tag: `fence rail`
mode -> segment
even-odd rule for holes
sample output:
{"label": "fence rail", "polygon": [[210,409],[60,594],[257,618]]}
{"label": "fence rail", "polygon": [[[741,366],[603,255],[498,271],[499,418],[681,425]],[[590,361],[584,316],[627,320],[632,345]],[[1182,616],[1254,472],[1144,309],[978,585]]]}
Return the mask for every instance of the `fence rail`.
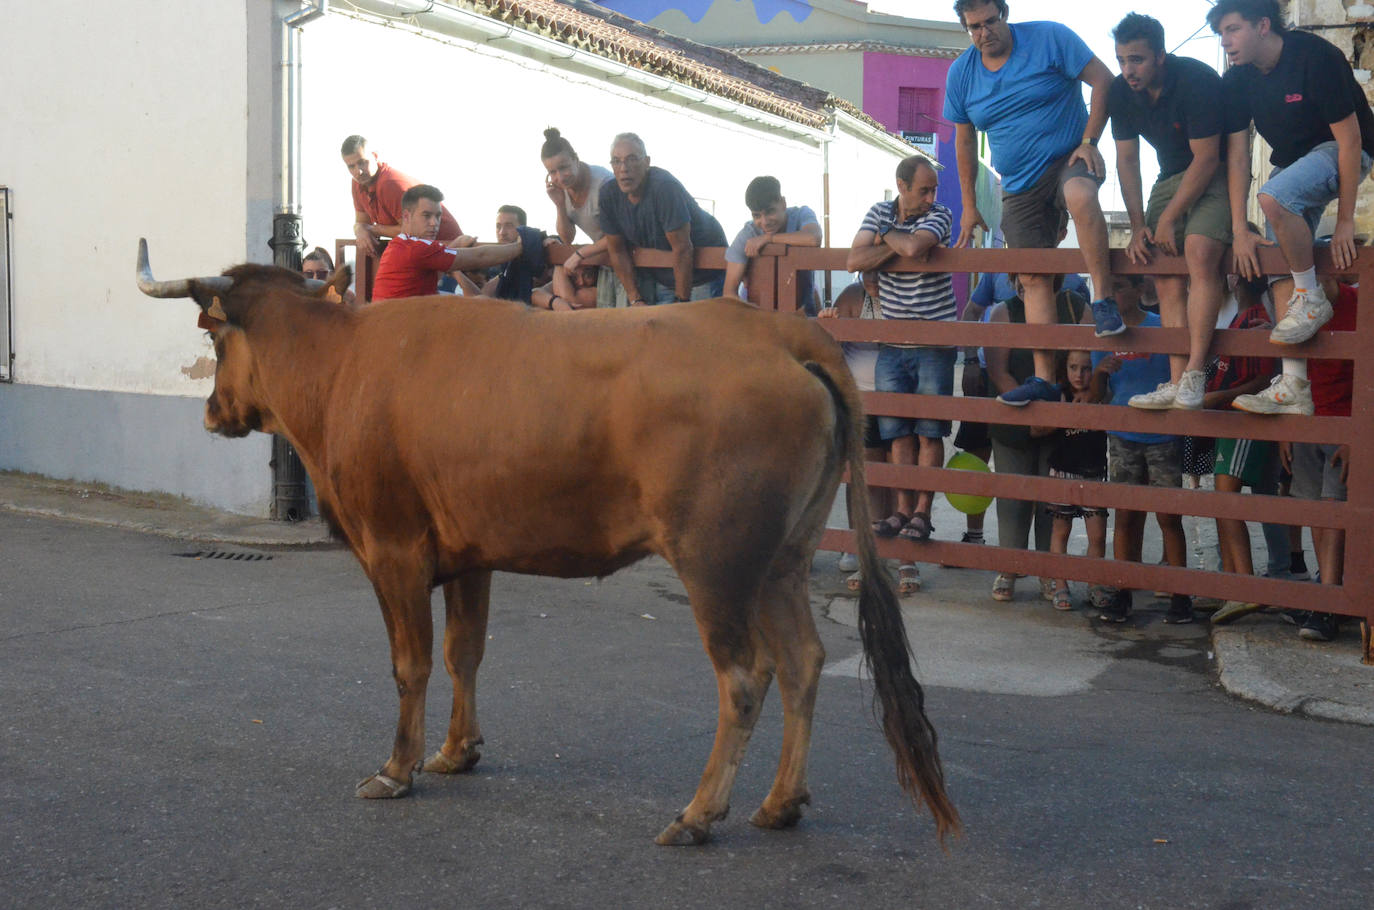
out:
{"label": "fence rail", "polygon": [[[1262,330],[1219,330],[1213,339],[1213,353],[1242,356],[1340,359],[1353,361],[1352,417],[1256,416],[1237,411],[1143,411],[1122,406],[1037,402],[1025,408],[1010,408],[991,399],[865,392],[865,409],[872,414],[1005,424],[1351,445],[1347,502],[1314,501],[1263,495],[1149,487],[869,462],[866,475],[870,486],[936,491],[1344,530],[1345,536],[1343,584],[1315,584],[1228,573],[942,541],[879,540],[881,555],[909,561],[1065,578],[1123,588],[1157,590],[1329,612],[1361,618],[1364,663],[1374,663],[1369,633],[1374,617],[1374,541],[1374,500],[1374,404],[1374,317],[1365,317],[1352,332],[1323,333],[1302,346],[1277,348]],[[836,319],[821,323],[837,340],[915,344],[1187,354],[1186,328],[1137,328],[1114,338],[1096,339],[1090,327]],[[789,247],[773,244],[750,263],[747,285],[751,302],[768,309],[797,310],[797,273],[807,270],[845,271],[847,249]],[[1085,271],[1079,250],[937,250],[926,260],[894,259],[884,267],[896,271],[1067,273]],[[1187,275],[1183,257],[1161,255],[1148,265],[1131,264],[1122,251],[1113,251],[1111,266],[1116,274]],[[1357,311],[1374,314],[1374,251],[1362,250],[1354,270],[1359,280]],[[830,550],[853,549],[853,533],[847,529],[829,528],[820,545]],[[1265,274],[1288,274],[1279,251],[1266,248],[1259,256]],[[359,297],[366,300],[376,261],[365,256],[358,263]],[[670,253],[638,250],[633,257],[637,265],[670,266]],[[723,249],[697,250],[698,266],[723,268]],[[1328,251],[1317,251],[1318,274],[1329,275],[1333,269]],[[551,259],[561,263],[567,250],[554,248]],[[351,239],[336,243],[340,261]]]}

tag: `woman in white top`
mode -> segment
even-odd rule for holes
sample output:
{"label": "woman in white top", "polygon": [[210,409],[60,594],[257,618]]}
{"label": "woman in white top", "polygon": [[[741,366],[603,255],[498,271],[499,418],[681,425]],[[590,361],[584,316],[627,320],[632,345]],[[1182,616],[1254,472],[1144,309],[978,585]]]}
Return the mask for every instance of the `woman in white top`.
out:
{"label": "woman in white top", "polygon": [[546,191],[557,212],[556,233],[564,243],[571,244],[579,228],[593,243],[575,250],[562,266],[555,268],[550,309],[575,309],[614,305],[613,289],[617,284],[609,268],[600,268],[605,262],[603,233],[599,224],[599,197],[602,184],[613,177],[607,169],[582,162],[569,142],[556,127],[544,130],[545,140],[539,154],[547,173]]}

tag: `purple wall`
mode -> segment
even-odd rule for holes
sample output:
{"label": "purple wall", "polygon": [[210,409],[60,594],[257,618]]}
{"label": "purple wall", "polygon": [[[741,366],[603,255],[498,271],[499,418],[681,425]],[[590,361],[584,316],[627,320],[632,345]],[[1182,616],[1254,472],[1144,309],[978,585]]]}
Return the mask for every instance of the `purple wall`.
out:
{"label": "purple wall", "polygon": [[[946,78],[952,59],[920,57],[865,51],[863,65],[863,110],[890,131],[900,133],[898,119],[898,89],[902,87],[936,88],[935,115],[938,119],[943,107]],[[962,209],[954,142],[954,126],[940,119],[925,129],[937,133],[937,158],[945,168],[941,173],[937,200],[952,210],[956,237]],[[961,304],[968,298],[968,276],[959,274],[954,276],[955,292]]]}

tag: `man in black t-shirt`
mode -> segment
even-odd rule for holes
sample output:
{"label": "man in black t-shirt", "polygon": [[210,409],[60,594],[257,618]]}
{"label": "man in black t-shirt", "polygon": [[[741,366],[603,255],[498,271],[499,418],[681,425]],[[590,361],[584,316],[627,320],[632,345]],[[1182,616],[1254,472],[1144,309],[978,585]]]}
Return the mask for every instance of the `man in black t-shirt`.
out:
{"label": "man in black t-shirt", "polygon": [[[1277,344],[1299,344],[1309,339],[1332,315],[1332,307],[1316,281],[1312,251],[1315,229],[1330,201],[1339,200],[1331,249],[1336,268],[1349,269],[1356,258],[1354,216],[1358,185],[1369,173],[1374,154],[1374,115],[1348,61],[1336,47],[1312,34],[1284,29],[1277,0],[1219,0],[1206,17],[1208,23],[1218,35],[1232,65],[1222,79],[1234,249],[1240,271],[1247,279],[1260,275],[1255,248],[1277,242],[1292,273],[1292,285],[1285,279],[1274,284],[1277,322],[1269,339]],[[1313,414],[1313,403],[1304,359],[1283,358],[1283,374],[1263,393],[1237,397],[1232,406],[1258,414]],[[1251,122],[1272,148],[1273,173],[1259,191],[1258,201],[1268,221],[1269,244],[1247,229],[1245,213],[1250,161],[1248,128]]]}
{"label": "man in black t-shirt", "polygon": [[[632,132],[617,135],[611,148],[611,166],[614,178],[601,185],[599,221],[605,236],[611,266],[624,287],[631,306],[722,296],[724,271],[694,268],[694,249],[701,247],[723,247],[727,245],[723,229],[715,218],[703,210],[677,179],[661,168],[652,167],[643,141]],[[675,256],[672,268],[644,268],[638,276],[629,253],[636,248],[671,251]]]}
{"label": "man in black t-shirt", "polygon": [[[1200,409],[1206,384],[1205,364],[1224,290],[1219,265],[1231,235],[1225,171],[1221,166],[1221,76],[1202,62],[1165,53],[1163,26],[1152,17],[1131,12],[1112,30],[1121,72],[1111,83],[1108,101],[1122,193],[1133,231],[1126,255],[1137,264],[1149,263],[1151,245],[1170,255],[1186,255],[1189,277],[1159,275],[1155,280],[1163,326],[1189,328],[1189,355],[1170,355],[1170,381],[1130,399],[1130,406],[1148,409]],[[1141,136],[1156,150],[1160,174],[1144,205],[1139,161]]]}

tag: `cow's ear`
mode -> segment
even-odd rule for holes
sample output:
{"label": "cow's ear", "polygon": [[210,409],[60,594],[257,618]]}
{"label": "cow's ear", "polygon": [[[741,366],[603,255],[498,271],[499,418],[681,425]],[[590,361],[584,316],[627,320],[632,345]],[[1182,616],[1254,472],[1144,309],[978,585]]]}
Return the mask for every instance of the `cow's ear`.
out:
{"label": "cow's ear", "polygon": [[342,264],[335,271],[328,282],[328,286],[334,290],[341,298],[347,291],[352,281],[352,267],[346,264]]}
{"label": "cow's ear", "polygon": [[214,332],[219,331],[227,322],[227,316],[222,306],[220,297],[216,295],[209,306],[202,309],[198,319],[198,327]]}

